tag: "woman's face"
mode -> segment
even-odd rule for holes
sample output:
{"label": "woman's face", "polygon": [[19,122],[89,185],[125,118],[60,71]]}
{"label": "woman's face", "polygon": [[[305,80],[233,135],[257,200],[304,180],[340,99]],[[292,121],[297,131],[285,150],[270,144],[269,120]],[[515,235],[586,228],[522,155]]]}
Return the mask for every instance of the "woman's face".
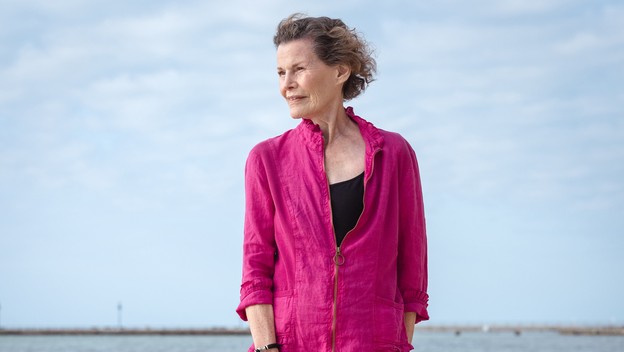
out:
{"label": "woman's face", "polygon": [[286,99],[290,109],[290,113],[293,118],[307,118],[311,119],[318,118],[330,113],[338,106],[342,106],[343,99],[342,94],[342,87],[350,72],[343,65],[328,66],[317,57],[313,50],[313,42],[308,39],[302,39],[280,44],[277,50],[277,70],[279,78],[280,90],[281,95]]}

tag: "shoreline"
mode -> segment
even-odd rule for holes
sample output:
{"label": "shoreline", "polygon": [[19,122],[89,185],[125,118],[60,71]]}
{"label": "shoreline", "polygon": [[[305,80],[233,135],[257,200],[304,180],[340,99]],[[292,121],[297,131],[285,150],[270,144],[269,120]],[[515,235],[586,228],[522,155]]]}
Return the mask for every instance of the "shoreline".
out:
{"label": "shoreline", "polygon": [[450,332],[459,335],[463,333],[513,333],[517,336],[527,332],[555,332],[564,335],[605,336],[624,336],[624,326],[604,325],[606,326],[580,325],[495,325],[497,324],[490,325],[486,324],[484,325],[430,326],[416,326],[415,331],[446,332]]}
{"label": "shoreline", "polygon": [[92,328],[0,328],[0,336],[5,335],[26,335],[30,336],[43,335],[136,335],[159,335],[182,336],[188,335],[199,336],[219,336],[242,335],[250,335],[249,329],[217,328],[128,328],[106,327],[94,327]]}
{"label": "shoreline", "polygon": [[[174,336],[219,336],[250,335],[249,328],[145,328],[94,327],[90,328],[0,328],[0,336],[20,336],[32,336],[43,335],[47,336],[60,335],[104,335],[127,336],[153,335]],[[624,326],[581,326],[521,325],[447,325],[435,326],[424,325],[415,327],[415,332],[423,331],[428,332],[445,332],[452,333],[458,336],[464,333],[513,333],[519,336],[526,332],[554,332],[564,335],[609,336],[624,336]]]}

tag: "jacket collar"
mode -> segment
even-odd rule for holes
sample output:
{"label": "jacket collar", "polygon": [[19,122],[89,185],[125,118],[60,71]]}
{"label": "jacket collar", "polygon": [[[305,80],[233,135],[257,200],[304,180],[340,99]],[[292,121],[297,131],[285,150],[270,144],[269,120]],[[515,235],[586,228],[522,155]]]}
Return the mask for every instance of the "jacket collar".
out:
{"label": "jacket collar", "polygon": [[[366,145],[366,151],[367,161],[375,152],[383,147],[383,137],[379,130],[371,123],[355,114],[352,107],[347,107],[345,110],[347,116],[357,123],[363,138]],[[319,126],[310,120],[304,118],[295,130],[305,144],[311,149],[317,151],[323,151],[323,139],[322,132]]]}

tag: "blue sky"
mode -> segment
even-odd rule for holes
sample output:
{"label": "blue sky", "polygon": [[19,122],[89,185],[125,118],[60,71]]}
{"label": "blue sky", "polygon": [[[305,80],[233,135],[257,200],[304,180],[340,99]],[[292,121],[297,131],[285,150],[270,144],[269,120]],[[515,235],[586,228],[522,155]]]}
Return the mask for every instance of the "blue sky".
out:
{"label": "blue sky", "polygon": [[350,103],[360,115],[384,129],[400,132],[416,149],[422,173],[429,235],[431,324],[474,323],[624,323],[624,284],[621,278],[624,265],[624,41],[624,4],[618,1],[545,0],[426,1],[266,1],[141,1],[127,2],[60,0],[1,1],[0,6],[0,297],[2,326],[77,326],[116,325],[117,302],[123,302],[126,326],[242,326],[235,313],[240,279],[243,207],[243,167],[248,150],[256,143],[295,126],[278,92],[272,36],[278,21],[295,11],[340,18],[363,33],[377,51],[378,78],[364,95]]}

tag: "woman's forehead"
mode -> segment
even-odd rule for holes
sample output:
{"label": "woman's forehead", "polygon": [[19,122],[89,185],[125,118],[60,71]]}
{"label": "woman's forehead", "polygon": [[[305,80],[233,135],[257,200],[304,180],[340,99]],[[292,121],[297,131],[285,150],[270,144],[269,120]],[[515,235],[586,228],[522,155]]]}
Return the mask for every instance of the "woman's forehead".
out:
{"label": "woman's forehead", "polygon": [[281,63],[286,64],[293,64],[293,62],[306,62],[313,61],[317,58],[313,50],[313,46],[310,40],[301,39],[299,40],[291,41],[286,43],[280,44],[277,49],[277,59],[279,65]]}

